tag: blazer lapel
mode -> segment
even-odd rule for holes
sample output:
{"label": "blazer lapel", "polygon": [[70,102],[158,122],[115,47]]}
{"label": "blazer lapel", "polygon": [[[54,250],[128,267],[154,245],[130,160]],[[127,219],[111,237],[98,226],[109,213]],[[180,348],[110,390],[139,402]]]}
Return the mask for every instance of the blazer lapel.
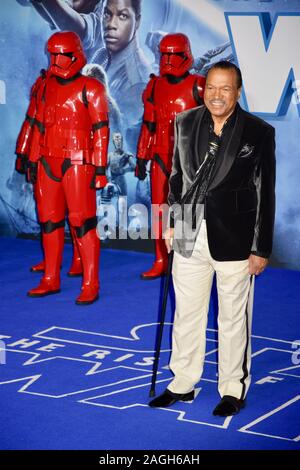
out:
{"label": "blazer lapel", "polygon": [[195,117],[193,125],[191,131],[191,135],[189,148],[190,160],[192,162],[191,167],[191,176],[193,180],[196,173],[199,165],[198,160],[199,144],[200,128],[206,108],[202,104],[199,108]]}
{"label": "blazer lapel", "polygon": [[192,184],[197,170],[197,154],[194,153],[197,152],[198,139],[199,141],[198,131],[205,110],[204,106],[200,106],[202,107],[190,109],[187,114],[181,122],[180,125],[180,130],[178,134],[178,147],[181,163],[182,170],[185,178],[189,184]]}
{"label": "blazer lapel", "polygon": [[245,116],[243,111],[237,103],[238,107],[236,121],[226,148],[224,156],[222,163],[218,169],[212,175],[211,182],[208,188],[210,190],[215,188],[226,176],[230,170],[237,154],[238,148],[239,148],[245,122]]}

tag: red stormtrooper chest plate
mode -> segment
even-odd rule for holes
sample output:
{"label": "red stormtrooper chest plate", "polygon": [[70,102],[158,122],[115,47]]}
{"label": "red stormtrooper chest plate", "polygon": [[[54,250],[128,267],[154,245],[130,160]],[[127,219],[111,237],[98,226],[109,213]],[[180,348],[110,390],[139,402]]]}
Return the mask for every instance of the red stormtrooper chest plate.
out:
{"label": "red stormtrooper chest plate", "polygon": [[82,76],[72,81],[65,83],[61,83],[56,77],[52,76],[48,81],[42,98],[44,101],[44,126],[45,130],[42,138],[41,147],[42,154],[47,157],[62,158],[71,158],[75,160],[89,160],[89,155],[92,148],[92,124],[87,105],[84,101],[85,85],[86,78]]}
{"label": "red stormtrooper chest plate", "polygon": [[197,76],[193,75],[189,75],[178,83],[171,84],[165,77],[157,79],[154,92],[154,103],[156,118],[156,130],[153,145],[153,153],[157,153],[161,155],[172,154],[174,141],[174,124],[175,116],[179,113],[197,106],[199,105],[194,94],[203,95],[203,89],[201,92],[201,87],[197,81]]}

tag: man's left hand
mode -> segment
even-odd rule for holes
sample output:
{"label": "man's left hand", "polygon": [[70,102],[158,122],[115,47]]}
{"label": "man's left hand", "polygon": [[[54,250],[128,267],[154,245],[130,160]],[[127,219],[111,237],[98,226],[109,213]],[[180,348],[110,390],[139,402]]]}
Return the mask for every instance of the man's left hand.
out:
{"label": "man's left hand", "polygon": [[266,258],[265,258],[251,254],[249,257],[249,274],[252,275],[258,275],[262,273],[266,267],[268,263],[268,259]]}

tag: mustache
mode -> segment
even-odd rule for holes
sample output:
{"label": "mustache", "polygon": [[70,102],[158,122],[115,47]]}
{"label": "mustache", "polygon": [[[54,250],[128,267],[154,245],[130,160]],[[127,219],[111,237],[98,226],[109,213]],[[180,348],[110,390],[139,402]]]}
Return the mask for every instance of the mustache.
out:
{"label": "mustache", "polygon": [[211,103],[224,104],[225,104],[225,101],[223,100],[213,99],[208,101]]}

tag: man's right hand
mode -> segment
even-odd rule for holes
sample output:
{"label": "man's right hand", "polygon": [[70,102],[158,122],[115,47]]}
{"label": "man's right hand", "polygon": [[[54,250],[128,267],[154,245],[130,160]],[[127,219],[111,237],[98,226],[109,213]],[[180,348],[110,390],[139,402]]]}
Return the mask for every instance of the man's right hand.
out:
{"label": "man's right hand", "polygon": [[143,159],[137,158],[137,161],[135,171],[135,175],[139,180],[143,180],[146,178],[147,174],[146,170],[147,160]]}
{"label": "man's right hand", "polygon": [[165,244],[167,249],[168,254],[171,252],[173,243],[174,235],[174,228],[167,228],[165,232],[164,233]]}

